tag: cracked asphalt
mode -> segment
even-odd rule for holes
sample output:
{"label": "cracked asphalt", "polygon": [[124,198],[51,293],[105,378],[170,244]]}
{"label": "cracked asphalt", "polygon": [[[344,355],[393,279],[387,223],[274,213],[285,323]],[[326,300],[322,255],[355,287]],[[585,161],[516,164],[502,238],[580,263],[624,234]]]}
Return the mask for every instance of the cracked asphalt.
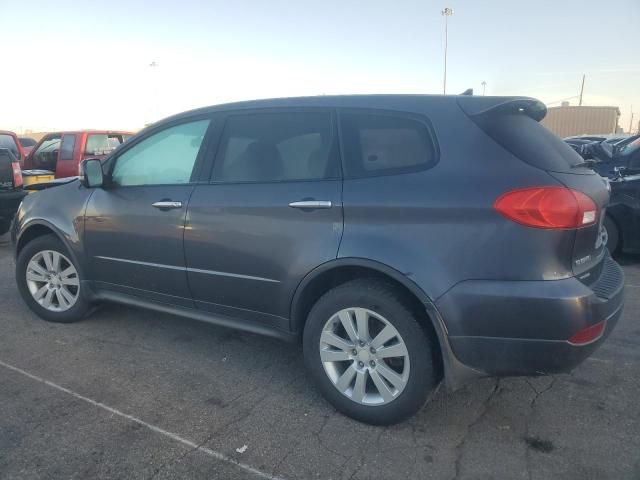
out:
{"label": "cracked asphalt", "polygon": [[0,479],[64,478],[245,479],[265,478],[400,479],[640,479],[640,257],[622,258],[628,282],[625,313],[608,342],[571,374],[536,378],[481,379],[452,394],[441,388],[417,416],[402,424],[385,428],[363,425],[338,414],[319,396],[305,375],[300,347],[270,339],[151,312],[111,305],[102,307],[85,321],[68,325],[49,324],[35,317],[21,301],[13,280],[13,262],[7,237],[0,237],[0,364],[0,429]]}

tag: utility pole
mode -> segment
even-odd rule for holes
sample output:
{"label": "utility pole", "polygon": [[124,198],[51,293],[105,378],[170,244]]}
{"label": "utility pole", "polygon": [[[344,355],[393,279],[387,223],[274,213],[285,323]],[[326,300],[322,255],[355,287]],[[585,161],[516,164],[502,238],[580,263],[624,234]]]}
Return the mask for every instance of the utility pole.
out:
{"label": "utility pole", "polygon": [[632,134],[633,122],[634,117],[633,106],[631,106],[631,117],[629,127],[629,132],[630,136]]}
{"label": "utility pole", "polygon": [[483,89],[482,90],[482,96],[485,96],[485,92],[487,83],[486,81],[482,81],[481,84]]}
{"label": "utility pole", "polygon": [[442,16],[444,16],[445,20],[445,37],[444,60],[444,75],[443,90],[443,94],[446,95],[447,68],[447,61],[448,39],[448,17],[453,15],[454,13],[453,9],[446,7],[441,12]]}
{"label": "utility pole", "polygon": [[583,100],[583,96],[585,80],[585,74],[583,74],[580,92],[579,99],[579,106],[582,106]]}
{"label": "utility pole", "polygon": [[[153,90],[154,92],[154,98],[153,102],[154,106],[154,118],[151,123],[153,123],[159,120],[159,79],[157,74],[155,75],[152,73],[152,77],[157,77],[152,80],[154,84]],[[159,64],[155,61],[152,61],[149,65],[152,72],[158,68]]]}

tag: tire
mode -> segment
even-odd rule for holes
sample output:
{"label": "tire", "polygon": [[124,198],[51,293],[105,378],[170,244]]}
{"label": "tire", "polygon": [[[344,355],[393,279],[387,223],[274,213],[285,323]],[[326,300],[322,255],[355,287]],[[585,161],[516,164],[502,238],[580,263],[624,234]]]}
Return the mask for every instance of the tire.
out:
{"label": "tire", "polygon": [[10,229],[10,221],[4,220],[0,220],[0,236],[1,236],[7,233]]}
{"label": "tire", "polygon": [[[411,310],[401,294],[391,285],[375,279],[357,279],[333,288],[320,298],[309,313],[303,336],[303,348],[306,367],[321,393],[338,411],[361,422],[378,425],[387,425],[399,422],[413,415],[423,406],[439,379],[438,368],[433,356],[432,340],[418,322],[417,315]],[[365,317],[368,333],[364,346],[352,341],[345,327],[345,320],[355,329],[361,331],[359,319]],[[333,334],[349,340],[347,345],[342,350],[324,341],[336,342],[329,334]],[[377,335],[383,330],[390,332],[393,328],[399,335],[379,344],[384,335]],[[389,345],[404,353],[394,358],[382,358],[382,352],[390,353]],[[354,375],[346,392],[341,379]],[[402,388],[396,388],[395,384],[402,385],[398,378],[406,380]],[[352,335],[359,339],[365,337],[352,330]],[[327,358],[334,359],[333,355],[339,355],[339,360],[326,362]],[[365,386],[356,392],[358,381]],[[388,378],[390,368],[397,376]],[[384,385],[380,389],[380,377],[385,378]],[[397,384],[385,380],[393,377]],[[395,390],[392,398],[389,390]],[[383,390],[388,398],[384,399]]]}
{"label": "tire", "polygon": [[619,252],[620,246],[620,241],[619,230],[615,221],[608,216],[606,216],[604,222],[604,227],[606,231],[607,235],[607,241],[606,246],[612,255]]}
{"label": "tire", "polygon": [[[16,280],[21,296],[32,311],[46,321],[62,323],[71,323],[81,319],[89,312],[90,304],[86,299],[81,284],[81,270],[75,262],[62,242],[53,235],[45,235],[32,240],[21,250],[16,262]],[[48,273],[56,271],[44,260],[45,255],[51,262],[58,258],[59,273],[52,276]],[[41,268],[36,271],[30,262],[35,261]],[[40,302],[36,299],[38,292],[43,292]],[[52,278],[47,281],[41,281],[45,275]],[[49,308],[45,308],[47,296],[50,302]],[[75,268],[75,274],[71,271],[69,267]],[[28,270],[30,277],[28,281],[27,277]]]}

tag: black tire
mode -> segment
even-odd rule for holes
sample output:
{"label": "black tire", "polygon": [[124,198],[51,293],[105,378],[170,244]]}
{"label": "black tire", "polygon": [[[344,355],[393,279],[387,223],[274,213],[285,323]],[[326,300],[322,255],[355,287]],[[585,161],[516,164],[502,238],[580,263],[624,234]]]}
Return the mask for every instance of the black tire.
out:
{"label": "black tire", "polygon": [[11,222],[6,220],[0,220],[0,236],[1,236],[7,233],[10,229]]}
{"label": "black tire", "polygon": [[604,227],[607,233],[607,242],[606,246],[609,251],[612,255],[619,252],[620,246],[620,241],[619,230],[615,221],[608,216],[606,216],[604,222]]}
{"label": "black tire", "polygon": [[19,254],[16,263],[16,268],[15,272],[17,285],[21,295],[28,307],[41,318],[47,321],[61,323],[71,323],[82,319],[88,312],[90,308],[90,304],[86,299],[81,284],[78,297],[74,305],[67,310],[58,312],[48,310],[39,304],[33,297],[27,284],[26,274],[29,261],[39,252],[46,250],[50,250],[58,252],[65,256],[73,265],[78,273],[79,280],[81,281],[81,270],[62,242],[55,235],[47,235],[38,237],[26,244]]}
{"label": "black tire", "polygon": [[[432,341],[419,323],[417,317],[403,297],[394,287],[382,281],[374,279],[357,279],[333,288],[321,297],[313,307],[308,317],[303,336],[303,348],[306,367],[321,393],[338,411],[361,422],[378,425],[387,425],[397,423],[415,414],[425,403],[429,395],[434,389],[439,378],[437,365],[434,361]],[[355,402],[338,390],[325,372],[320,356],[320,337],[326,322],[341,310],[354,307],[365,308],[383,316],[400,334],[409,354],[410,369],[406,385],[396,398],[386,404],[370,406]]]}

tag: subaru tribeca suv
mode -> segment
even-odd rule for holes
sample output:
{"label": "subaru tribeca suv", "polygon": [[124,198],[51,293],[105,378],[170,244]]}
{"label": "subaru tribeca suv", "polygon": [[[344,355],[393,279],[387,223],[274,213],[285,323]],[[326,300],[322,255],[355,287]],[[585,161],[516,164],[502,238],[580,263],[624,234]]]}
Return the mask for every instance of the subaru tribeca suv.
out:
{"label": "subaru tribeca suv", "polygon": [[533,375],[571,370],[596,349],[615,326],[623,304],[623,272],[607,253],[602,225],[609,196],[606,181],[583,165],[581,157],[538,123],[545,115],[545,106],[535,99],[512,97],[385,95],[264,100],[210,107],[174,116],[145,129],[102,160],[85,160],[80,179],[30,195],[21,204],[14,227],[17,285],[27,305],[46,321],[69,322],[83,318],[94,301],[113,301],[290,340],[301,339],[307,369],[321,393],[340,411],[361,421],[377,424],[395,423],[417,412],[441,379],[452,389],[477,376]]}

